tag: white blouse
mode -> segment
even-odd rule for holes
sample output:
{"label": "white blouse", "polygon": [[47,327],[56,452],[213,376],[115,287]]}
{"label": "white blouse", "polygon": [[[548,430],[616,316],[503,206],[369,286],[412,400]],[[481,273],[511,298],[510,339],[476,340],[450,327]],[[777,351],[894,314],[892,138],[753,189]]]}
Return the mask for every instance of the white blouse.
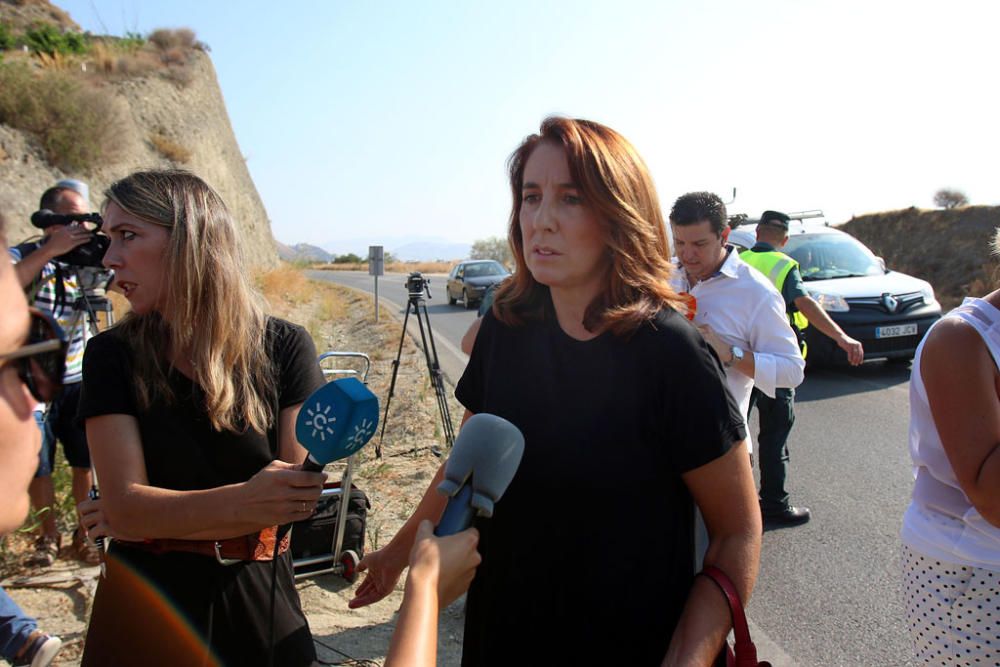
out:
{"label": "white blouse", "polygon": [[[926,555],[943,561],[1000,572],[1000,529],[986,521],[973,506],[959,485],[943,447],[933,419],[920,371],[920,365],[924,343],[920,343],[913,362],[910,389],[910,413],[909,446],[914,468],[915,482],[911,502],[904,516],[901,536],[904,543]],[[958,318],[974,327],[984,340],[996,364],[1000,367],[1000,311],[982,299],[966,298],[962,304],[944,316]]]}

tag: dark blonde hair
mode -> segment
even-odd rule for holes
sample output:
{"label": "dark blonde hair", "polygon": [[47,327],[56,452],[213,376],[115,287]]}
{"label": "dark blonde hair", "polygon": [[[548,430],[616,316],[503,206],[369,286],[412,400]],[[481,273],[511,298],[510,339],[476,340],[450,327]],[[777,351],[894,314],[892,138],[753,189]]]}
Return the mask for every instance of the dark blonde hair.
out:
{"label": "dark blonde hair", "polygon": [[265,348],[266,318],[262,300],[252,286],[239,247],[234,223],[221,197],[201,179],[187,171],[140,171],[112,184],[105,192],[106,199],[134,217],[169,229],[170,235],[164,257],[166,293],[163,313],[128,314],[117,326],[132,347],[136,374],[137,397],[140,407],[147,409],[154,400],[174,400],[167,379],[168,365],[167,350],[189,356],[196,382],[204,390],[207,415],[214,429],[242,432],[248,428],[263,433],[276,421],[271,405],[275,390],[271,361]]}
{"label": "dark blonde hair", "polygon": [[512,199],[508,236],[516,265],[515,275],[499,288],[493,307],[493,314],[505,324],[516,326],[527,320],[541,319],[549,302],[548,287],[535,281],[526,264],[519,221],[525,165],[535,149],[544,142],[562,147],[566,155],[571,176],[584,201],[598,217],[609,257],[608,284],[586,309],[583,324],[590,331],[610,330],[617,335],[628,335],[666,306],[685,313],[685,307],[669,284],[671,272],[670,251],[658,198],[646,165],[630,142],[612,129],[592,121],[551,116],[542,122],[539,133],[528,136],[509,158],[508,165]]}

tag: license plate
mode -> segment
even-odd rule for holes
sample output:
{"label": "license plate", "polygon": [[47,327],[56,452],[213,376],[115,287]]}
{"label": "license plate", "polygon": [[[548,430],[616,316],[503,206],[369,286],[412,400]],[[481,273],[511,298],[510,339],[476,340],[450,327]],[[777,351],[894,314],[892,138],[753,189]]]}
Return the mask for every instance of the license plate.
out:
{"label": "license plate", "polygon": [[909,323],[905,324],[895,325],[880,327],[876,328],[876,338],[880,339],[912,335],[916,335],[918,331],[916,323]]}

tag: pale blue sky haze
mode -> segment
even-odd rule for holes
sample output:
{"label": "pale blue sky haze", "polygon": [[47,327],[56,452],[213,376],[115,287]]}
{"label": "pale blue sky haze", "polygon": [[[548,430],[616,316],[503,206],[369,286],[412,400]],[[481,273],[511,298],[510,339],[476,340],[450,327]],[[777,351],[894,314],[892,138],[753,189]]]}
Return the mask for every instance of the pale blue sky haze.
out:
{"label": "pale blue sky haze", "polygon": [[649,164],[666,211],[677,196],[691,190],[715,190],[727,200],[738,189],[731,213],[822,208],[834,223],[865,212],[910,206],[932,207],[932,194],[942,186],[960,187],[974,203],[1000,203],[1000,135],[996,128],[995,66],[1000,60],[1000,3],[964,0],[946,3],[915,0],[786,0],[682,2],[423,2],[147,0],[56,0],[86,30],[116,34],[166,27],[191,27],[209,46],[236,135],[269,214],[275,238],[287,243],[308,242],[341,251],[345,238],[359,254],[368,244],[412,235],[465,242],[505,233],[510,201],[504,165],[511,150],[550,113],[589,118],[610,125],[632,141]]}

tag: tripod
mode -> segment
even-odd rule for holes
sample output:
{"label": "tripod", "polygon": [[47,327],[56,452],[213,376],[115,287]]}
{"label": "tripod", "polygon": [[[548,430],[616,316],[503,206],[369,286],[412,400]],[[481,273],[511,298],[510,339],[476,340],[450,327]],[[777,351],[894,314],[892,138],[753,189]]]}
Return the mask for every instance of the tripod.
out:
{"label": "tripod", "polygon": [[[399,368],[402,349],[407,333],[406,329],[411,310],[417,317],[425,359],[441,416],[447,448],[452,448],[455,437],[437,353],[426,305],[423,296],[425,292],[430,299],[429,282],[418,273],[411,273],[407,281],[408,299],[399,346],[396,357],[392,364],[393,368],[389,391],[387,397],[379,443],[376,447],[376,456],[381,458],[381,446],[384,435]],[[441,454],[433,447],[432,451],[436,456]]]}

